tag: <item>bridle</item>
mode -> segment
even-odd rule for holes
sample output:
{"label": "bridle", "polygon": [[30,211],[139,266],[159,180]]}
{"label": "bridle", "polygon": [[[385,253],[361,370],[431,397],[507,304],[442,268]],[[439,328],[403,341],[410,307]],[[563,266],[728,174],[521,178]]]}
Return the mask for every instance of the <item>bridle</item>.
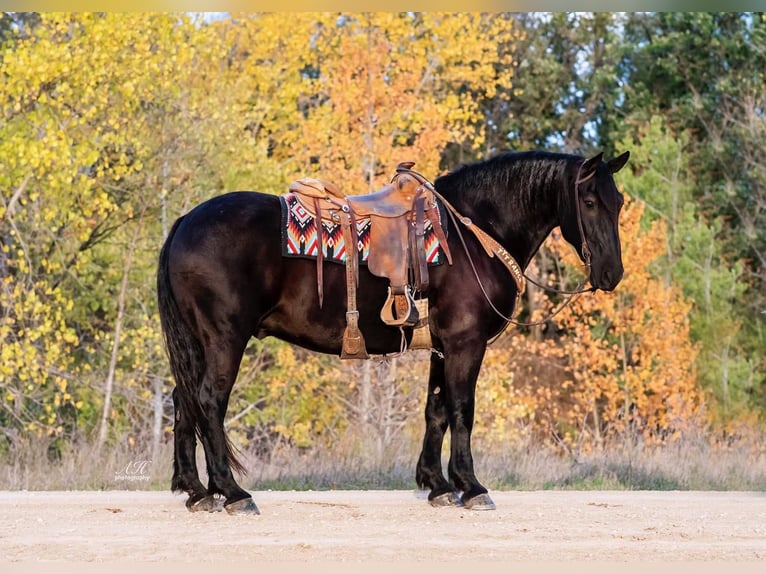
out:
{"label": "bridle", "polygon": [[590,272],[591,266],[591,258],[592,254],[588,245],[584,231],[580,201],[580,184],[587,182],[595,176],[596,170],[591,171],[587,176],[582,177],[582,169],[585,163],[585,160],[579,164],[577,176],[575,183],[574,195],[578,228],[581,241],[581,253],[587,268]]}
{"label": "bridle", "polygon": [[[581,252],[587,271],[585,280],[573,291],[559,289],[544,285],[528,276],[509,253],[501,245],[473,223],[471,219],[462,215],[437,191],[432,183],[421,174],[411,169],[415,162],[403,162],[396,168],[397,175],[407,174],[413,177],[443,203],[452,221],[477,281],[485,298],[494,312],[507,323],[501,331],[490,343],[502,334],[509,324],[528,327],[544,324],[562,311],[574,301],[576,297],[583,293],[595,291],[596,287],[581,288],[590,276],[592,254],[585,235],[580,204],[580,185],[594,178],[595,170],[584,177],[581,175],[586,159],[579,165],[574,187],[574,196],[579,235],[581,242]],[[508,317],[496,308],[485,289],[458,224],[458,220],[475,235],[490,256],[497,256],[511,274],[517,285],[517,295],[512,316]],[[545,290],[559,294],[569,295],[567,300],[544,319],[532,322],[521,322],[514,319],[520,310],[520,299],[525,290],[525,280]]]}
{"label": "bridle", "polygon": [[[590,181],[595,175],[595,170],[582,178],[582,170],[585,160],[580,163],[574,185],[574,197],[576,216],[581,244],[581,248],[580,252],[584,261],[584,266],[586,270],[586,278],[590,277],[592,253],[589,247],[584,230],[580,200],[580,184]],[[585,281],[581,282],[575,290],[564,290],[544,285],[524,274],[526,280],[540,288],[553,293],[567,295],[578,295],[583,293],[595,291],[596,287],[590,287],[582,290]],[[547,319],[534,323],[537,324],[542,324],[559,312],[557,311]],[[568,304],[568,300],[561,309]],[[528,326],[532,325],[524,324]]]}

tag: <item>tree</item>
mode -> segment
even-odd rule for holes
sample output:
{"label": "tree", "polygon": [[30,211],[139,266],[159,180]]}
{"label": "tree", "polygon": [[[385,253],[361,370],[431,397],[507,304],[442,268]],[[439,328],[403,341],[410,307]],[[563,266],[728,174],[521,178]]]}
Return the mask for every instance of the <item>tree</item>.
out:
{"label": "tree", "polygon": [[382,185],[400,161],[413,160],[424,173],[438,174],[441,151],[451,142],[470,142],[477,147],[482,145],[484,119],[475,96],[478,92],[489,98],[510,85],[507,53],[498,53],[497,43],[515,38],[510,20],[475,14],[445,14],[371,13],[317,18],[315,48],[304,52],[304,82],[299,100],[304,118],[296,130],[286,130],[275,138],[275,157],[309,157],[312,165],[298,166],[337,182],[349,193],[368,192]]}
{"label": "tree", "polygon": [[[625,89],[624,113],[638,124],[648,123],[652,116],[663,116],[665,126],[674,136],[687,138],[685,161],[692,186],[691,200],[698,206],[700,216],[716,231],[713,261],[717,259],[723,267],[736,271],[738,265],[744,264],[742,282],[747,288],[743,292],[737,289],[721,294],[725,301],[736,298],[743,320],[737,330],[734,347],[720,354],[721,368],[742,381],[752,405],[763,407],[765,394],[762,381],[763,349],[766,342],[762,311],[766,306],[766,240],[764,220],[763,135],[762,108],[766,95],[763,79],[766,61],[766,19],[759,13],[643,13],[631,15],[625,25],[626,47],[621,66]],[[627,122],[615,137],[619,140],[633,122]]]}
{"label": "tree", "polygon": [[[401,13],[348,14],[304,14],[298,15],[272,14],[240,19],[237,59],[253,95],[251,107],[253,129],[269,139],[269,156],[295,176],[314,175],[336,182],[347,193],[366,193],[384,185],[400,161],[415,160],[417,170],[436,175],[442,153],[449,144],[481,146],[485,121],[476,97],[489,98],[510,87],[509,60],[514,34],[510,18],[494,19],[479,14],[423,14]],[[372,437],[378,451],[403,428],[402,405],[412,405],[407,383],[394,358],[389,368],[373,368],[369,364],[344,366],[342,379],[353,381],[348,385],[321,384],[321,391],[301,377],[288,381],[293,371],[276,368],[266,373],[267,393],[275,400],[275,389],[288,389],[303,401],[311,397],[311,412],[341,413],[364,429],[364,435]],[[314,427],[306,418],[306,407],[284,404],[279,413],[286,415],[276,427],[267,424],[274,412],[267,402],[258,409],[252,408],[240,423],[279,430],[279,435],[301,446],[321,439],[332,428],[314,419]],[[234,398],[233,409],[242,413],[264,395],[263,382],[245,377],[247,399]],[[299,353],[323,373],[328,369],[326,359]],[[308,50],[304,38],[313,37]],[[295,429],[307,430],[298,438]],[[289,358],[293,352],[279,351]],[[290,34],[282,34],[289,24]]]}
{"label": "tree", "polygon": [[[635,266],[616,295],[584,298],[531,342],[516,335],[501,352],[489,351],[486,373],[496,428],[511,433],[550,429],[570,445],[582,437],[594,445],[633,423],[653,437],[682,428],[672,413],[697,416],[700,399],[690,384],[691,363],[727,418],[766,401],[763,358],[762,286],[764,154],[763,20],[761,16],[704,14],[589,14],[517,15],[389,13],[273,13],[241,15],[209,23],[184,14],[3,14],[0,23],[0,323],[0,449],[21,448],[32,434],[60,441],[94,437],[156,451],[172,421],[167,368],[153,294],[157,252],[172,220],[211,195],[242,188],[283,194],[290,179],[311,174],[335,181],[349,194],[380,188],[400,161],[412,159],[427,176],[508,147],[550,147],[585,153],[596,147],[633,150],[636,200],[626,212],[626,261]],[[348,424],[366,420],[378,452],[398,433],[409,433],[404,421],[415,407],[417,387],[400,363],[364,370],[268,340],[251,343],[231,405],[230,428],[239,439],[312,448]],[[577,282],[578,271],[552,240],[534,264],[545,278],[558,269],[565,284]],[[557,302],[530,288],[528,313],[536,317]],[[510,356],[525,343],[541,361],[536,364]],[[521,401],[515,410],[502,398],[504,390]],[[521,380],[528,369],[547,385]],[[679,404],[661,403],[660,396],[678,397]]]}
{"label": "tree", "polygon": [[632,150],[633,165],[637,166],[631,182],[631,191],[646,203],[648,209],[644,218],[646,223],[661,221],[667,226],[667,242],[664,255],[657,263],[657,275],[664,278],[666,285],[678,285],[693,304],[690,315],[690,332],[692,339],[700,344],[700,354],[697,362],[700,384],[716,398],[710,405],[719,405],[719,414],[725,419],[740,415],[752,406],[750,392],[763,383],[763,377],[758,375],[758,362],[748,355],[741,325],[746,322],[745,310],[739,304],[747,288],[743,263],[727,264],[719,238],[724,227],[720,217],[708,223],[703,219],[693,200],[694,180],[687,165],[690,137],[686,131],[678,135],[669,132],[661,118],[654,116],[648,125],[637,126],[634,135],[622,144]]}
{"label": "tree", "polygon": [[492,149],[550,149],[587,154],[596,148],[603,149],[610,155],[614,153],[609,137],[620,94],[619,77],[616,73],[620,55],[618,29],[622,16],[608,13],[531,13],[517,17],[515,24],[521,38],[518,46],[512,97],[492,110],[492,122],[500,126]]}
{"label": "tree", "polygon": [[229,48],[220,28],[201,26],[190,20],[171,15],[45,14],[32,34],[19,37],[14,44],[14,58],[3,59],[3,112],[0,189],[5,189],[0,207],[2,250],[0,265],[2,323],[0,329],[5,366],[1,383],[5,412],[1,425],[14,435],[30,430],[56,436],[90,430],[98,419],[117,433],[131,428],[131,418],[142,417],[146,406],[153,404],[155,436],[161,414],[155,406],[167,402],[167,376],[153,294],[156,254],[169,218],[231,182],[242,179],[242,168],[260,164],[254,184],[274,181],[264,147],[252,144],[239,113],[250,94],[226,89],[211,99],[212,83],[231,84],[237,71],[222,65]]}
{"label": "tree", "polygon": [[[400,161],[415,155],[422,170],[436,169],[440,153],[450,140],[472,138],[481,113],[460,87],[477,85],[490,95],[495,82],[502,82],[494,41],[507,24],[476,15],[373,15],[263,14],[205,23],[172,14],[43,14],[36,26],[15,35],[12,58],[2,59],[0,165],[2,259],[0,263],[3,371],[0,383],[3,399],[0,424],[14,441],[30,432],[65,438],[96,431],[102,444],[126,435],[129,444],[146,445],[150,427],[154,451],[169,417],[168,382],[152,288],[158,249],[172,219],[213,194],[243,187],[282,194],[290,177],[312,173],[369,188]],[[316,432],[296,432],[323,400],[341,404],[355,391],[290,393],[273,405],[276,381],[286,384],[288,371],[273,358],[290,363],[291,352],[281,343],[264,347],[264,360],[245,366],[240,395],[232,399],[241,426],[252,417],[281,416],[270,423],[295,442],[314,440]],[[302,355],[308,373],[333,372],[324,360]],[[266,391],[267,409],[251,396],[249,384]],[[464,40],[462,50],[449,44],[457,33]],[[347,167],[334,162],[340,153],[349,158]],[[371,70],[363,83],[355,81],[363,69]],[[310,384],[308,378],[290,382],[296,388]]]}

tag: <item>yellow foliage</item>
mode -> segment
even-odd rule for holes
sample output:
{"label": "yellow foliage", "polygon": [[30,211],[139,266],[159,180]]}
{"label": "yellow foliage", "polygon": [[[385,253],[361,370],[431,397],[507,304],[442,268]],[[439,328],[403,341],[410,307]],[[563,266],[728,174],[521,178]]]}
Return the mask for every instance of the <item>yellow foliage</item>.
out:
{"label": "yellow foliage", "polygon": [[[11,288],[0,289],[0,309],[12,309],[14,314],[0,318],[0,388],[17,422],[26,422],[26,428],[37,433],[59,434],[55,425],[58,408],[71,403],[72,395],[67,392],[68,382],[61,374],[78,372],[73,353],[79,339],[71,327],[66,326],[64,315],[66,300],[59,291],[52,290],[41,282],[30,287],[16,282]],[[37,409],[25,407],[25,401],[37,405]]]}
{"label": "yellow foliage", "polygon": [[[260,427],[277,434],[280,438],[298,447],[312,446],[328,430],[338,431],[343,425],[342,408],[330,398],[342,385],[342,377],[335,360],[329,357],[316,355],[283,343],[274,342],[263,347],[260,352],[272,355],[274,364],[272,368],[262,369],[251,363],[252,357],[246,357],[243,363],[240,384],[245,386],[232,403],[233,414],[246,407],[248,401],[263,402],[263,407],[246,416],[242,422],[248,425]],[[239,420],[230,426],[234,437],[238,436],[242,424]]]}
{"label": "yellow foliage", "polygon": [[[501,87],[509,87],[512,75],[510,48],[499,54],[498,44],[506,45],[516,38],[509,19],[476,14],[440,14],[382,13],[360,14],[264,14],[244,20],[239,31],[244,58],[241,69],[255,94],[251,120],[272,137],[274,158],[284,161],[291,176],[312,172],[336,182],[349,193],[361,193],[383,185],[399,161],[414,160],[425,173],[438,174],[440,153],[448,143],[470,141],[479,147],[484,125],[478,100],[480,93],[489,98]],[[274,105],[284,100],[292,103],[286,106]],[[306,38],[311,36],[311,49],[307,49]],[[290,34],[274,33],[289,28]]]}
{"label": "yellow foliage", "polygon": [[[103,324],[92,326],[92,310],[101,309],[110,295],[102,280],[111,272],[105,262],[116,256],[93,248],[124,220],[132,218],[133,204],[126,201],[128,181],[145,167],[139,156],[150,157],[151,137],[158,127],[141,112],[159,101],[170,101],[176,90],[177,70],[170,65],[191,68],[191,52],[183,37],[194,28],[191,23],[171,14],[135,14],[127,15],[50,13],[41,15],[41,22],[30,35],[19,40],[1,61],[0,108],[0,184],[4,197],[0,236],[2,245],[0,301],[0,346],[3,362],[0,372],[0,389],[12,404],[10,422],[36,432],[59,435],[67,425],[56,424],[63,412],[80,412],[96,408],[92,400],[80,400],[94,382],[102,381],[103,372],[90,381],[88,373],[103,360],[100,346]],[[127,340],[141,340],[140,331],[128,333]],[[16,203],[4,203],[12,195]],[[133,353],[126,349],[125,359]]]}

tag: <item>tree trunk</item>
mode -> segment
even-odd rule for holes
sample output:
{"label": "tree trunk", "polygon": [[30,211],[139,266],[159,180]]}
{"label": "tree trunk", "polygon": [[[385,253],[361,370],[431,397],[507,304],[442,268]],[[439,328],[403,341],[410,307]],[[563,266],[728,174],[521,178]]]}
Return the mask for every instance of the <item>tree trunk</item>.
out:
{"label": "tree trunk", "polygon": [[371,360],[365,360],[362,364],[361,398],[360,411],[360,421],[364,428],[365,427],[370,424],[371,418],[372,396],[372,385]]}
{"label": "tree trunk", "polygon": [[97,452],[100,452],[106,440],[109,416],[110,411],[117,363],[118,359],[122,327],[124,319],[130,271],[132,266],[133,258],[143,215],[143,212],[138,220],[126,254],[120,290],[118,297],[118,305],[112,349],[107,375],[104,387],[104,402],[97,443]]}
{"label": "tree trunk", "polygon": [[118,309],[115,326],[114,337],[111,356],[104,388],[104,402],[97,444],[97,452],[100,452],[105,442],[107,432],[109,415],[111,408],[111,402],[113,391],[116,368],[119,352],[121,333],[125,312],[125,303],[129,279],[129,275],[134,249],[134,242],[132,242],[126,257],[120,291],[118,298]]}
{"label": "tree trunk", "polygon": [[152,438],[152,461],[157,461],[159,457],[159,450],[161,441],[162,431],[163,405],[164,401],[163,390],[163,384],[162,379],[158,376],[153,376],[153,415]]}

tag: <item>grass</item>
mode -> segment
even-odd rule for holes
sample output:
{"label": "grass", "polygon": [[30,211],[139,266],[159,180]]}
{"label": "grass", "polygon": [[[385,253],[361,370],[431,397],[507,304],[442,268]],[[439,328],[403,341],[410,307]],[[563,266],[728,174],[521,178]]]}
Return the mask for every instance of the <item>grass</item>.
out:
{"label": "grass", "polygon": [[[713,445],[702,437],[693,436],[670,443],[650,447],[634,440],[578,456],[564,455],[548,446],[529,444],[484,451],[479,444],[474,446],[475,469],[487,488],[503,490],[721,490],[766,491],[766,452],[761,443],[747,444],[743,441],[723,447]],[[420,445],[403,442],[381,454],[357,441],[344,442],[331,448],[298,453],[290,450],[274,455],[267,463],[253,458],[247,460],[248,476],[243,482],[253,489],[410,489],[415,487],[414,473]],[[449,447],[445,444],[445,457]]]}
{"label": "grass", "polygon": [[155,460],[143,450],[131,447],[127,440],[106,446],[99,453],[94,444],[82,440],[57,447],[46,438],[37,438],[26,443],[16,452],[0,457],[0,490],[106,490],[115,489],[132,490],[163,489],[168,488],[172,469],[172,444],[163,445]]}
{"label": "grass", "polygon": [[486,485],[498,489],[541,490],[721,490],[766,491],[766,453],[760,445],[737,444],[726,447],[715,446],[696,437],[656,446],[642,446],[634,442],[613,445],[609,448],[577,456],[562,456],[544,448],[512,450],[477,462],[478,469],[485,462],[488,469]]}
{"label": "grass", "polygon": [[[761,445],[735,444],[720,448],[696,437],[650,448],[634,441],[574,457],[557,452],[550,446],[529,444],[484,451],[481,444],[474,445],[475,466],[478,475],[487,488],[498,490],[739,490],[766,491],[766,453]],[[343,436],[337,443],[324,448],[306,449],[281,448],[266,458],[244,451],[241,456],[249,474],[238,479],[249,490],[411,489],[416,488],[414,476],[419,447],[416,442],[399,439],[398,443],[381,449],[359,437]],[[172,444],[163,444],[154,461],[140,448],[130,447],[126,441],[121,441],[99,452],[87,442],[67,446],[56,452],[42,439],[0,460],[0,490],[104,490],[113,489],[168,490],[172,471]],[[198,468],[205,469],[204,460],[199,448]],[[130,474],[147,478],[127,479]],[[139,464],[148,460],[142,469]]]}

